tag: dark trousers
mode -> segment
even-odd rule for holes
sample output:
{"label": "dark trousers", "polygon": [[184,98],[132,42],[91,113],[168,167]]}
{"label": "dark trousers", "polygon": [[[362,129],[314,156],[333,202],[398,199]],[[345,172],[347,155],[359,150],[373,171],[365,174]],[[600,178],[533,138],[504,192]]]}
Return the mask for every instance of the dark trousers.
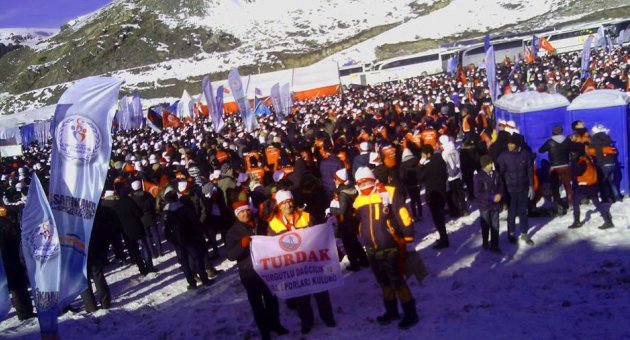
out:
{"label": "dark trousers", "polygon": [[111,303],[111,296],[109,287],[105,277],[104,266],[100,263],[88,263],[88,282],[87,289],[81,293],[81,296],[85,305],[86,311],[92,312],[97,310],[96,300],[95,297],[90,280],[93,280],[94,282],[99,299],[102,308],[106,309],[110,307]]}
{"label": "dark trousers", "polygon": [[355,223],[344,223],[339,226],[339,228],[341,239],[349,261],[352,266],[367,265],[368,261],[366,255],[366,254],[357,237],[358,227]]}
{"label": "dark trousers", "polygon": [[550,181],[552,193],[553,200],[557,207],[561,207],[560,189],[560,185],[564,186],[567,196],[567,202],[573,202],[573,194],[571,184],[571,175],[570,166],[565,167],[555,168],[550,170]]}
{"label": "dark trousers", "polygon": [[126,259],[126,256],[124,250],[123,240],[123,236],[121,232],[114,232],[112,233],[111,242],[115,257],[118,261],[125,263]]}
{"label": "dark trousers", "polygon": [[462,181],[461,179],[457,179],[448,182],[449,187],[448,198],[449,214],[453,217],[459,217],[463,215],[466,211],[466,207]]}
{"label": "dark trousers", "polygon": [[596,209],[601,215],[605,220],[609,219],[609,211],[601,203],[598,196],[598,188],[595,184],[590,186],[577,186],[574,193],[573,206],[573,213],[574,221],[579,222],[580,214],[580,202],[584,199],[588,199],[592,202]]}
{"label": "dark trousers", "polygon": [[279,313],[279,305],[276,297],[271,292],[264,282],[260,278],[257,274],[249,275],[245,278],[241,276],[241,281],[247,293],[248,300],[252,309],[257,327],[262,334],[267,334],[272,330],[280,326]]}
{"label": "dark trousers", "polygon": [[401,268],[400,251],[398,248],[379,249],[367,248],[367,254],[370,266],[377,281],[383,292],[383,299],[387,301],[395,300],[397,294],[399,300],[403,303],[410,301],[412,298],[411,293],[403,276]]}
{"label": "dark trousers", "polygon": [[488,247],[488,243],[492,247],[497,247],[499,239],[499,210],[480,210],[480,224],[482,233],[482,237],[483,245]]}
{"label": "dark trousers", "polygon": [[[294,298],[296,304],[298,315],[301,321],[303,328],[311,328],[314,321],[314,316],[311,304],[311,294]],[[332,305],[328,291],[312,294],[316,301],[320,318],[326,323],[330,323],[334,322],[334,318],[333,314]]]}
{"label": "dark trousers", "polygon": [[510,192],[510,202],[508,212],[508,231],[510,235],[515,235],[516,224],[515,220],[518,215],[519,218],[520,232],[526,235],[529,228],[528,221],[528,215],[527,217],[529,200],[528,195],[528,191],[521,192]]}
{"label": "dark trousers", "polygon": [[617,170],[615,165],[601,167],[602,178],[600,182],[602,190],[602,198],[611,200],[613,202],[621,199],[621,195],[617,186]]}
{"label": "dark trousers", "polygon": [[422,210],[421,194],[421,190],[420,186],[414,186],[412,187],[407,187],[407,192],[409,196],[410,202],[410,210],[414,217],[423,217]]}
{"label": "dark trousers", "polygon": [[162,247],[161,243],[162,241],[158,226],[154,224],[153,226],[145,227],[145,232],[147,241],[150,248],[150,251],[153,258],[156,258],[162,254]]}
{"label": "dark trousers", "polygon": [[11,300],[12,304],[16,311],[17,316],[21,319],[29,317],[33,312],[33,305],[28,290],[25,288],[22,289],[10,290]]}
{"label": "dark trousers", "polygon": [[463,171],[462,169],[462,173],[463,181],[465,184],[467,192],[467,200],[468,202],[472,201],[475,197],[474,192],[474,171]]}
{"label": "dark trousers", "polygon": [[442,194],[436,193],[429,193],[428,204],[432,217],[435,227],[438,232],[440,237],[439,241],[444,243],[448,243],[448,237],[446,229],[445,215],[444,208],[445,200]]}
{"label": "dark trousers", "polygon": [[189,242],[179,245],[174,245],[175,250],[178,262],[179,263],[189,285],[196,286],[195,274],[199,275],[202,281],[209,281],[207,274],[204,268],[203,253],[201,250],[201,246],[193,243],[194,242]]}

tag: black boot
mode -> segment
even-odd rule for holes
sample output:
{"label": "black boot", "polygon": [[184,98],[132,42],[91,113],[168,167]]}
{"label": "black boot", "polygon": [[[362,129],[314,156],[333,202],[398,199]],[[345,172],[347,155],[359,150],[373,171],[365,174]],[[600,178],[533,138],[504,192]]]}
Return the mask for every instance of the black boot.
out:
{"label": "black boot", "polygon": [[402,308],[404,313],[403,319],[399,322],[398,327],[401,329],[408,329],[412,327],[418,323],[419,319],[416,310],[415,305],[415,301],[416,300],[412,299],[407,302],[402,304]]}
{"label": "black boot", "polygon": [[575,229],[579,228],[583,226],[583,223],[580,222],[576,220],[574,220],[574,222],[567,228],[571,229]]}
{"label": "black boot", "polygon": [[611,215],[608,213],[602,216],[604,220],[604,224],[598,227],[598,229],[603,230],[607,229],[614,228],[614,224],[613,224]]}
{"label": "black boot", "polygon": [[395,300],[384,300],[384,303],[386,311],[385,314],[376,318],[377,322],[382,325],[386,325],[390,323],[391,323],[392,320],[399,320],[400,318],[397,305],[397,300],[393,299]]}

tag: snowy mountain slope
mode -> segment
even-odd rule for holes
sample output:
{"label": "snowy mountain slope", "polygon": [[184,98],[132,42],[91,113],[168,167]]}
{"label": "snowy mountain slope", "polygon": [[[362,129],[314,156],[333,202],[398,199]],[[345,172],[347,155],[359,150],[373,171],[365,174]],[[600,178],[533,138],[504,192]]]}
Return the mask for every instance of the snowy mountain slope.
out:
{"label": "snowy mountain slope", "polygon": [[33,29],[25,28],[0,28],[0,44],[9,45],[9,44],[25,46],[33,48],[39,43],[50,38],[60,31],[52,28],[48,29],[37,28]]}
{"label": "snowy mountain slope", "polygon": [[[345,285],[330,292],[338,325],[336,329],[328,329],[316,316],[315,327],[308,337],[300,336],[298,316],[281,302],[281,321],[292,333],[284,338],[333,339],[541,339],[564,338],[619,339],[630,337],[630,326],[626,321],[630,308],[630,237],[630,217],[625,213],[630,207],[630,201],[613,204],[611,211],[617,228],[604,231],[595,228],[603,222],[597,213],[582,213],[588,221],[582,229],[568,230],[572,217],[529,219],[536,246],[507,244],[505,213],[501,221],[501,238],[502,256],[482,251],[477,211],[447,225],[452,247],[438,252],[429,246],[438,238],[429,218],[416,223],[416,238],[422,240],[417,247],[431,272],[422,285],[410,280],[421,322],[410,330],[400,331],[393,325],[379,327],[374,318],[383,312],[379,290],[370,271],[365,269],[357,273],[344,272]],[[134,339],[249,339],[258,337],[246,296],[232,262],[226,261],[219,266],[226,271],[214,286],[187,293],[184,278],[171,251],[158,261],[159,274],[141,279],[135,267],[115,268],[106,275],[113,294],[113,308],[106,311],[101,310],[92,315],[67,313],[60,318],[61,335],[65,338],[80,339],[119,339],[123,337]],[[38,339],[38,326],[35,320],[20,322],[12,311],[8,319],[0,324],[0,333],[4,338]],[[583,210],[594,210],[591,205]]]}

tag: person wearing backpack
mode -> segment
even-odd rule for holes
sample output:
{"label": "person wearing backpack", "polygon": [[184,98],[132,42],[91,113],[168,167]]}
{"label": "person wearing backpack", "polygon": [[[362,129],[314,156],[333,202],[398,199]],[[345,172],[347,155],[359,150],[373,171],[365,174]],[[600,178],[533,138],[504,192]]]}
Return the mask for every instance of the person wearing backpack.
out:
{"label": "person wearing backpack", "polygon": [[603,206],[600,201],[598,195],[598,179],[597,170],[589,156],[585,152],[583,144],[575,142],[572,146],[573,161],[571,167],[574,188],[573,203],[573,215],[574,219],[573,224],[569,226],[569,229],[576,229],[583,226],[583,222],[580,222],[580,202],[585,198],[591,200],[597,210],[601,215],[604,220],[604,224],[598,227],[603,230],[615,227],[608,209]]}

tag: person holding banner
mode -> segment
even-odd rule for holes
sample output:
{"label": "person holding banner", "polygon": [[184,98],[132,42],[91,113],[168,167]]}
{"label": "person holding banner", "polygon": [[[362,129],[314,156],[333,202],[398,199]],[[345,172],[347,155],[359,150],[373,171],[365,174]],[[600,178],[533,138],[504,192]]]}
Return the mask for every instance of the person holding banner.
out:
{"label": "person holding banner", "polygon": [[238,201],[233,204],[234,213],[237,220],[229,230],[226,237],[227,258],[232,261],[237,261],[240,280],[246,291],[248,299],[254,315],[255,322],[261,334],[261,339],[270,339],[270,332],[274,332],[279,335],[283,335],[288,334],[288,330],[283,327],[280,322],[279,307],[277,299],[262,280],[259,275],[255,272],[250,254],[250,248],[251,236],[255,235],[257,230],[256,226],[253,220],[249,204],[245,201]]}
{"label": "person holding banner", "polygon": [[[308,228],[311,224],[310,216],[306,211],[295,210],[294,199],[292,193],[286,190],[278,190],[275,196],[277,211],[269,222],[268,235],[275,236],[295,229]],[[311,305],[311,294],[294,298],[300,320],[302,324],[301,329],[302,334],[309,334],[313,326],[314,317]],[[317,303],[320,317],[328,327],[336,327],[336,323],[334,319],[331,301],[328,291],[313,294]]]}
{"label": "person holding banner", "polygon": [[384,315],[377,317],[377,322],[383,326],[401,318],[398,311],[396,296],[401,303],[404,314],[403,318],[398,324],[399,329],[407,329],[415,325],[419,320],[415,307],[415,301],[409,288],[402,274],[400,258],[402,252],[411,252],[415,251],[413,244],[414,229],[411,217],[405,205],[405,199],[394,187],[379,185],[373,172],[367,167],[360,167],[355,174],[355,180],[359,194],[355,200],[353,205],[357,212],[360,219],[359,234],[361,241],[366,248],[368,260],[378,283],[382,290],[384,303],[386,310]]}

